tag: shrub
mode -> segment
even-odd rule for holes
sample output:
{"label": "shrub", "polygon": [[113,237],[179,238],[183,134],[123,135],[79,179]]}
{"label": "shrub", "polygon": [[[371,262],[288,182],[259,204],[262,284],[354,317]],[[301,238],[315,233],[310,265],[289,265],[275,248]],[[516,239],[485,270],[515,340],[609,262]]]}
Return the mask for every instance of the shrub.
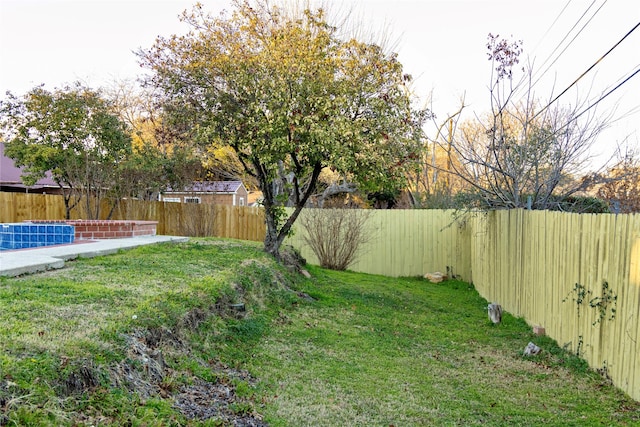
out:
{"label": "shrub", "polygon": [[355,261],[360,250],[371,238],[371,234],[367,232],[366,224],[371,214],[371,210],[355,209],[322,209],[310,208],[304,210],[300,218],[300,222],[304,230],[303,238],[305,242],[313,251],[317,257],[322,267],[337,270],[344,270]]}
{"label": "shrub", "polygon": [[552,197],[551,200],[549,210],[579,213],[610,213],[608,203],[604,200],[596,197],[582,196],[570,196],[566,197]]}

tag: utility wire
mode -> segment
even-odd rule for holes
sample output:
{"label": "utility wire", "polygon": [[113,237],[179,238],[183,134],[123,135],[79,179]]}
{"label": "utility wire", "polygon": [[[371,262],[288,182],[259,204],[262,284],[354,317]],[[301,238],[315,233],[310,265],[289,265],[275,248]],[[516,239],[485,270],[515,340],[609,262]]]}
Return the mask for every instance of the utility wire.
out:
{"label": "utility wire", "polygon": [[[626,71],[624,74],[613,83],[604,88],[601,92],[601,93],[605,93],[607,91],[612,87],[618,84],[623,81],[626,77],[628,73]],[[630,69],[629,73],[637,68],[640,68],[640,63],[639,63],[630,68]]]}
{"label": "utility wire", "polygon": [[[570,41],[552,62],[548,66],[537,79],[533,82],[532,87],[536,85],[549,70],[560,58],[566,51],[576,39],[584,30],[593,19],[607,2],[607,0],[605,0],[589,19],[579,30]],[[583,18],[596,1],[594,0],[591,4],[565,36],[562,40],[541,66],[541,69],[547,61],[552,57],[555,52],[564,42],[569,35]]]}
{"label": "utility wire", "polygon": [[[640,113],[640,104],[637,104],[625,112],[615,119],[610,122],[614,123],[634,115],[638,113]],[[640,63],[635,66],[631,69],[633,69],[637,68],[640,69]],[[622,79],[622,78],[618,80],[619,83]]]}
{"label": "utility wire", "polygon": [[[537,71],[530,75],[530,81],[527,90],[532,90],[537,83],[546,75],[549,70],[560,58],[582,32],[601,9],[608,0],[604,0],[602,4],[592,15],[588,20],[571,40],[546,69],[540,73],[540,72],[547,62],[552,59],[555,53],[563,44],[597,1],[598,0],[593,0],[591,3],[565,35],[561,41],[556,46],[553,50],[547,57]],[[553,26],[558,20],[569,5],[572,0],[569,0],[565,6],[557,16],[552,25],[548,29],[545,35],[550,31]],[[523,76],[516,88],[516,92],[522,87],[521,85],[525,80],[527,76]],[[538,44],[538,45],[542,42],[542,37]]]}
{"label": "utility wire", "polygon": [[[551,29],[552,29],[563,14],[572,1],[573,0],[568,0],[564,7],[562,9],[558,14],[554,20],[547,29],[538,42],[534,48],[531,53],[533,54],[537,49],[549,33]],[[550,56],[554,54],[552,52]],[[557,50],[558,47],[553,51]]]}
{"label": "utility wire", "polygon": [[[556,16],[552,23],[548,27],[544,34],[541,36],[536,45],[531,51],[530,55],[534,55],[538,48],[548,35],[552,28],[553,28],[564,13],[569,5],[571,4],[572,0],[568,0],[562,9]],[[517,92],[526,78],[524,74],[520,81],[515,88],[515,92]],[[548,61],[553,54],[558,48],[559,44],[550,55],[546,59],[542,66]],[[530,65],[531,69],[533,68],[533,64]]]}
{"label": "utility wire", "polygon": [[603,100],[616,90],[620,88],[624,84],[628,82],[628,81],[639,73],[640,73],[640,67],[627,77],[620,83],[601,97],[596,101],[587,107],[581,112],[570,120],[565,127],[572,121],[574,121],[584,114],[589,110],[594,107]]}
{"label": "utility wire", "polygon": [[[536,118],[540,114],[556,101],[577,83],[581,79],[589,72],[618,46],[623,41],[636,30],[640,26],[640,22],[639,22],[630,30],[612,47],[604,54],[592,65],[584,72],[572,83],[558,95],[552,100],[533,117],[532,120]],[[607,96],[630,78],[628,78],[617,86],[598,101],[596,103],[603,99],[603,98]],[[631,77],[637,73],[637,70]]]}

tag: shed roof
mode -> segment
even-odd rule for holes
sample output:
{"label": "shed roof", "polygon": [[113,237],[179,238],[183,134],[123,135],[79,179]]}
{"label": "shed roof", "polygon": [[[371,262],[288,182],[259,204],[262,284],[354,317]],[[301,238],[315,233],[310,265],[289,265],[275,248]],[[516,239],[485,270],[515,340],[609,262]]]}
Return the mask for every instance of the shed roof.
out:
{"label": "shed roof", "polygon": [[237,193],[240,189],[244,187],[242,181],[201,181],[203,182],[196,181],[188,188],[181,190],[170,189],[166,192],[171,193],[195,192],[200,193],[217,193],[232,194]]}

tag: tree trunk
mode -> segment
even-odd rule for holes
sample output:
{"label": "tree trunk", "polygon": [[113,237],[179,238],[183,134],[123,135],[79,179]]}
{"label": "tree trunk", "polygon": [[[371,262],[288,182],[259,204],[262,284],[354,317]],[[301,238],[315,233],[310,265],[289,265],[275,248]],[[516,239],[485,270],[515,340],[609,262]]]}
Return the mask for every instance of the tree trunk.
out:
{"label": "tree trunk", "polygon": [[266,233],[264,243],[264,247],[266,252],[274,256],[276,260],[280,261],[281,259],[279,250],[286,237],[287,237],[293,225],[297,219],[304,205],[296,206],[294,212],[289,216],[279,230],[276,219],[277,217],[277,210],[272,207],[267,207],[265,204],[265,211]]}
{"label": "tree trunk", "polygon": [[67,197],[63,197],[65,208],[65,218],[66,220],[70,220],[71,218],[71,214],[70,216],[71,209],[70,205],[69,200]]}
{"label": "tree trunk", "polygon": [[70,191],[66,191],[63,185],[59,183],[58,184],[60,189],[63,197],[65,208],[65,219],[70,220],[71,218],[70,212],[73,207],[71,204],[71,200],[72,194]]}
{"label": "tree trunk", "polygon": [[279,240],[279,232],[276,221],[276,214],[273,210],[273,206],[265,206],[265,211],[266,233],[264,243],[264,251],[272,255],[276,260],[280,261],[280,255],[279,250],[281,243]]}
{"label": "tree trunk", "polygon": [[[278,217],[280,213],[281,206],[277,206],[276,199],[277,193],[274,189],[273,182],[261,182],[261,186],[263,190],[265,212],[266,232],[264,243],[264,248],[266,252],[274,256],[276,260],[281,261],[279,249],[305,205],[311,194],[315,191],[318,177],[322,168],[321,162],[317,162],[314,166],[308,185],[301,195],[300,190],[296,183],[294,190],[297,194],[295,208],[294,212],[288,217],[279,230],[278,225]],[[258,177],[266,177],[266,174],[259,174]]]}

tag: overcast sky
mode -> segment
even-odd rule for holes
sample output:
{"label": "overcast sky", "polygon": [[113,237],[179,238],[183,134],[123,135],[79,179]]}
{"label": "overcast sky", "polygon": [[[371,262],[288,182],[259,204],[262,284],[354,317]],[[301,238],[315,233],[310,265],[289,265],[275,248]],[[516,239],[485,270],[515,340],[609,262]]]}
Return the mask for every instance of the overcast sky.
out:
{"label": "overcast sky", "polygon": [[[486,47],[487,33],[524,40],[524,54],[532,61],[540,79],[535,88],[536,95],[545,100],[566,88],[613,46],[640,21],[640,0],[440,0],[327,0],[327,4],[334,10],[351,10],[353,18],[364,32],[385,33],[408,73],[414,75],[416,91],[425,102],[432,93],[434,112],[441,118],[456,109],[463,93],[469,106],[466,115],[470,117],[488,109],[488,88],[490,68]],[[19,96],[42,82],[49,90],[80,79],[93,88],[117,79],[134,78],[142,73],[133,51],[151,46],[156,36],[185,32],[185,27],[177,19],[181,11],[192,8],[193,0],[0,0],[0,90],[3,95],[8,90]],[[640,27],[605,58],[570,91],[561,97],[559,103],[575,103],[578,96],[594,100],[640,68]],[[598,105],[598,111],[606,115],[617,103],[616,121],[601,138],[599,150],[605,153],[626,137],[638,145],[640,124],[640,72]],[[202,0],[203,7],[215,13],[230,8],[230,0]]]}

